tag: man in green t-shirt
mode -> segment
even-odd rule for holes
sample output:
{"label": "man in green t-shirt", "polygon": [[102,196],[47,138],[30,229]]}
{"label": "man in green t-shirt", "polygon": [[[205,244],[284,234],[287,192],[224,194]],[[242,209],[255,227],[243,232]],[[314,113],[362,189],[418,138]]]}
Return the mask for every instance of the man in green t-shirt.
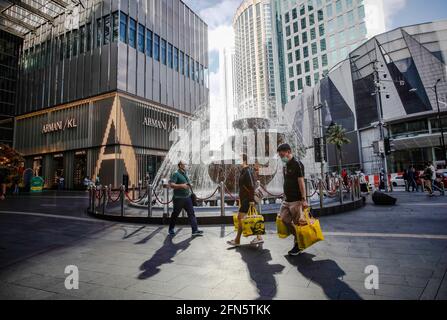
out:
{"label": "man in green t-shirt", "polygon": [[175,235],[175,224],[178,217],[182,210],[186,211],[191,224],[193,236],[203,236],[203,231],[199,230],[198,227],[196,216],[195,216],[193,204],[191,196],[191,184],[186,171],[186,164],[184,161],[180,161],[178,165],[178,170],[174,172],[170,179],[170,186],[174,191],[173,199],[174,209],[170,219],[169,232],[170,235]]}

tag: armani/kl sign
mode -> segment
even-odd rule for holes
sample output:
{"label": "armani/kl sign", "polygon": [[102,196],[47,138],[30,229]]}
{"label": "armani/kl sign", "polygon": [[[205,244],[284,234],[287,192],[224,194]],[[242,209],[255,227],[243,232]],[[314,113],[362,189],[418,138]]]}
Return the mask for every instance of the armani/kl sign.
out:
{"label": "armani/kl sign", "polygon": [[71,119],[61,120],[59,121],[46,124],[43,125],[42,133],[45,134],[54,132],[63,131],[67,129],[77,128],[77,123],[75,118],[69,118]]}

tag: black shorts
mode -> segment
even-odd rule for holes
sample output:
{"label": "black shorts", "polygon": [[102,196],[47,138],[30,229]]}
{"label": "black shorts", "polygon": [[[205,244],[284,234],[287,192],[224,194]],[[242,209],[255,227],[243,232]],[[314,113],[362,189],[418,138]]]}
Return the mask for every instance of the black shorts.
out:
{"label": "black shorts", "polygon": [[239,210],[239,213],[246,214],[248,214],[250,207],[250,200],[246,199],[242,199],[244,200],[241,200],[241,206]]}

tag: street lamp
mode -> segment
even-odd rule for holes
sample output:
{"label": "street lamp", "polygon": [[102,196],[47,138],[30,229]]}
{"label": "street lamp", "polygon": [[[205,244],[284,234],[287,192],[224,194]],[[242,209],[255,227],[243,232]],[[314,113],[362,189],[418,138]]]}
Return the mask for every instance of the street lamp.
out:
{"label": "street lamp", "polygon": [[[381,82],[379,74],[379,70],[378,66],[379,60],[373,61],[374,75],[374,82],[375,90],[372,95],[375,95],[379,124],[380,140],[384,145],[385,139],[384,124],[383,113],[383,109],[381,95]],[[386,150],[382,150],[381,154],[382,162],[382,168],[384,171],[384,177],[385,191],[389,193],[388,176],[388,166],[386,154]]]}

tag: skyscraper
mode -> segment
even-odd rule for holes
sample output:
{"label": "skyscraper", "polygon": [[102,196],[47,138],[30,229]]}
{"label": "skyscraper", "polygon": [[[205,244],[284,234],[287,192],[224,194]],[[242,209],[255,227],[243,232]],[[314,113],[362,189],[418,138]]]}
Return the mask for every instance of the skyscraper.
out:
{"label": "skyscraper", "polygon": [[235,61],[236,71],[235,75],[236,79],[236,101],[238,112],[237,116],[239,119],[251,117],[276,118],[277,111],[274,76],[273,39],[272,18],[271,5],[270,0],[245,0],[238,9],[233,20],[233,25],[235,33]]}
{"label": "skyscraper", "polygon": [[275,64],[277,68],[275,72],[277,85],[282,104],[293,99],[303,90],[305,86],[312,87],[335,65],[348,57],[348,53],[376,34],[385,32],[385,21],[383,11],[383,0],[272,0],[275,33]]}
{"label": "skyscraper", "polygon": [[223,70],[222,74],[221,83],[223,102],[225,112],[226,124],[226,128],[227,134],[232,134],[232,124],[235,119],[237,112],[236,106],[235,83],[235,54],[234,47],[230,48],[225,48],[221,51],[219,60],[221,65],[220,66],[221,70]]}

